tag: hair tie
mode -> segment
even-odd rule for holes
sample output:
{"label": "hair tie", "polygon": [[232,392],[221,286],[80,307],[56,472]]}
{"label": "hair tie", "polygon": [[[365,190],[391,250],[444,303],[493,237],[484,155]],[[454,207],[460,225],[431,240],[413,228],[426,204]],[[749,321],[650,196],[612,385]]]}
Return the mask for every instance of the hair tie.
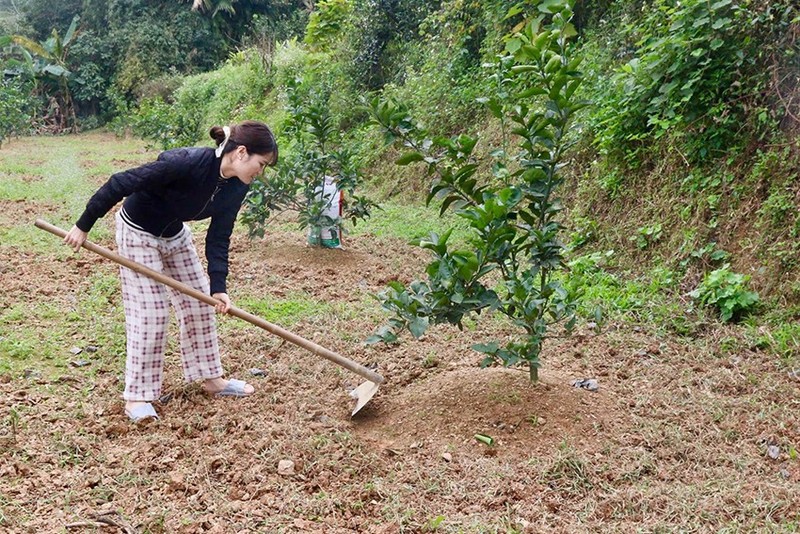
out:
{"label": "hair tie", "polygon": [[230,137],[231,129],[227,126],[223,126],[223,130],[225,134],[225,137],[222,143],[217,147],[215,151],[216,157],[221,157],[224,149]]}

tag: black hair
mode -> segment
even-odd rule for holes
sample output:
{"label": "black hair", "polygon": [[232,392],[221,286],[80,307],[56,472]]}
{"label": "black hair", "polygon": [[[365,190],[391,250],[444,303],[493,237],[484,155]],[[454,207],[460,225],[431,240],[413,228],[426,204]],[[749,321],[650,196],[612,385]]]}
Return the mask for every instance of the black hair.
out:
{"label": "black hair", "polygon": [[[223,150],[223,155],[233,150],[238,146],[245,146],[249,154],[268,155],[273,156],[267,165],[274,166],[278,160],[278,147],[274,135],[270,129],[266,124],[259,121],[248,120],[236,125],[230,127],[230,135],[228,142]],[[225,141],[225,134],[223,128],[219,126],[215,126],[210,129],[210,135],[219,147]]]}

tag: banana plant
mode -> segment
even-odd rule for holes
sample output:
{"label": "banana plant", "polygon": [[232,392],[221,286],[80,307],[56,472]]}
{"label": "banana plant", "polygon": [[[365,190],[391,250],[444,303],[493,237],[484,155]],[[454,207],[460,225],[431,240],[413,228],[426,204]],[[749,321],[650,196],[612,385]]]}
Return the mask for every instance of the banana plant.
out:
{"label": "banana plant", "polygon": [[38,42],[20,35],[5,36],[0,42],[1,46],[12,54],[20,56],[22,60],[11,59],[9,64],[14,73],[21,75],[29,75],[34,81],[36,92],[48,99],[48,110],[52,115],[51,119],[57,121],[52,126],[59,131],[66,129],[75,131],[77,127],[74,106],[69,86],[73,75],[68,66],[69,48],[77,34],[80,17],[75,15],[63,38],[55,27],[47,40]]}

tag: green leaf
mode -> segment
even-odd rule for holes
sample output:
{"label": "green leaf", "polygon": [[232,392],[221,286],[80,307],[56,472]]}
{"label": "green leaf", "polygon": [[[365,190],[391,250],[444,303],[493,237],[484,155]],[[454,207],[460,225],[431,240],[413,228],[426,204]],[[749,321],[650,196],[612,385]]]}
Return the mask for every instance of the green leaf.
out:
{"label": "green leaf", "polygon": [[561,11],[566,7],[568,7],[566,0],[545,0],[538,5],[539,12],[540,11],[543,13],[548,13],[553,14],[557,13]]}
{"label": "green leaf", "polygon": [[417,316],[408,324],[408,328],[414,337],[418,339],[424,334],[427,329],[429,325],[429,321],[428,317],[423,317]]}
{"label": "green leaf", "polygon": [[520,13],[523,13],[525,8],[525,3],[518,3],[510,8],[507,13],[502,20],[504,21],[513,17]]}
{"label": "green leaf", "polygon": [[517,74],[521,73],[530,72],[537,72],[540,68],[536,65],[516,65],[511,68],[512,72]]}
{"label": "green leaf", "polygon": [[716,11],[723,7],[730,5],[732,2],[732,0],[720,0],[712,4],[710,8],[712,11]]}
{"label": "green leaf", "polygon": [[712,29],[718,30],[729,25],[732,19],[728,18],[721,18],[715,20],[712,25]]}
{"label": "green leaf", "polygon": [[399,157],[395,162],[398,165],[407,165],[414,162],[422,161],[424,160],[424,156],[418,152],[414,151],[412,152],[408,152]]}
{"label": "green leaf", "polygon": [[494,354],[498,351],[499,347],[498,343],[493,341],[489,343],[483,344],[476,344],[471,347],[474,350],[481,353],[490,354]]}
{"label": "green leaf", "polygon": [[455,209],[458,209],[466,204],[459,196],[455,195],[451,195],[444,200],[440,209],[440,216],[442,216],[451,204],[455,203]]}
{"label": "green leaf", "polygon": [[57,77],[68,77],[72,74],[70,71],[58,65],[46,65],[42,70],[42,72],[45,72]]}
{"label": "green leaf", "polygon": [[544,95],[548,93],[544,88],[540,87],[532,87],[521,92],[516,95],[518,99],[522,99],[537,95]]}
{"label": "green leaf", "polygon": [[572,23],[567,23],[562,30],[562,35],[567,38],[570,38],[575,36],[578,35],[577,31]]}
{"label": "green leaf", "polygon": [[510,54],[514,54],[520,49],[522,45],[522,41],[518,38],[510,38],[506,42],[505,50]]}

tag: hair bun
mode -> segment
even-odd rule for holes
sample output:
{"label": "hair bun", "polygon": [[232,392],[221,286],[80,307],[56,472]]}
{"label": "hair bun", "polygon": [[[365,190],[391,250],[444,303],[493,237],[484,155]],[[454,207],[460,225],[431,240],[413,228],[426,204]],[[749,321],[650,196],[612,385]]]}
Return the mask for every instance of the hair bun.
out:
{"label": "hair bun", "polygon": [[222,127],[218,126],[213,126],[210,130],[210,137],[215,141],[217,146],[224,142],[225,138],[225,133]]}

